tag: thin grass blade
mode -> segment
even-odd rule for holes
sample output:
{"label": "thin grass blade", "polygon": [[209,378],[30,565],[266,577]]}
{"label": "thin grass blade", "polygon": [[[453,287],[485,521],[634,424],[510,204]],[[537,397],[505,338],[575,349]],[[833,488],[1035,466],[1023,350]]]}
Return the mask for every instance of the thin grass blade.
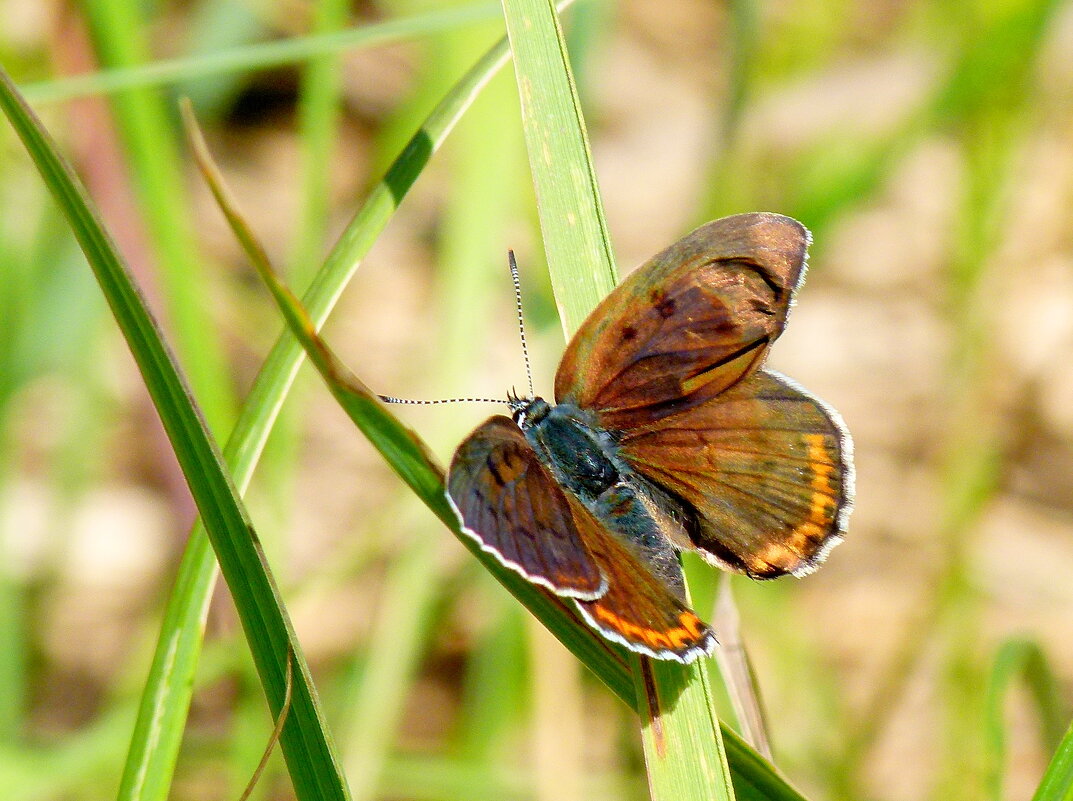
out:
{"label": "thin grass blade", "polygon": [[301,799],[348,799],[348,795],[302,654],[254,535],[253,528],[224,463],[156,326],[128,271],[75,176],[5,72],[0,69],[0,103],[70,223],[133,354],[176,453],[228,583],[274,717],[280,714],[286,690],[287,659],[293,654],[295,665],[291,711],[281,739],[296,795]]}
{"label": "thin grass blade", "polygon": [[[584,123],[555,6],[546,0],[503,0],[521,101],[523,122],[548,262],[564,326],[568,332],[575,330],[615,282],[615,265]],[[649,785],[653,799],[734,799],[734,792],[707,679],[706,667],[698,662],[687,665],[656,660],[643,660],[631,654],[631,666],[641,719]]]}
{"label": "thin grass blade", "polygon": [[741,634],[740,615],[733,597],[730,575],[723,575],[720,580],[713,618],[713,625],[719,633],[720,645],[715,655],[721,676],[744,738],[770,761],[772,757],[768,728],[758,684]]}
{"label": "thin grass blade", "polygon": [[1057,747],[1062,736],[1064,721],[1057,683],[1042,650],[1037,643],[1028,640],[1016,639],[1003,642],[995,658],[985,698],[985,725],[988,768],[985,776],[990,797],[998,801],[1004,798],[1003,783],[1006,755],[1006,740],[1005,703],[1012,684],[1019,679],[1024,682],[1034,703],[1038,717],[1041,742],[1048,752]]}
{"label": "thin grass blade", "polygon": [[614,257],[596,182],[586,130],[582,120],[579,101],[554,4],[545,0],[505,0],[504,7],[522,108],[523,125],[533,176],[544,246],[563,325],[568,334],[576,329],[595,305],[617,282]]}
{"label": "thin grass blade", "polygon": [[399,476],[429,508],[492,573],[586,663],[592,661],[604,668],[609,657],[620,665],[619,669],[597,674],[603,679],[607,676],[616,691],[621,682],[629,683],[621,653],[597,636],[557,598],[545,593],[501,565],[461,531],[457,517],[447,502],[443,481],[443,471],[433,460],[428,449],[416,433],[402,425],[372,391],[344,365],[318,335],[313,320],[297,298],[282,282],[271,266],[263,249],[241,215],[225,187],[187,109],[188,121],[202,171],[230,225],[273,296],[291,331],[300,342],[338,403]]}
{"label": "thin grass blade", "polygon": [[431,11],[410,17],[389,20],[335,32],[283,39],[179,58],[158,61],[135,67],[115,68],[89,74],[28,84],[22,88],[23,95],[33,103],[52,103],[84,96],[114,93],[126,89],[167,86],[216,75],[247,72],[283,66],[353,49],[379,46],[486,21],[498,17],[498,4],[485,2],[454,8]]}
{"label": "thin grass blade", "polygon": [[1073,801],[1073,724],[1065,734],[1046,771],[1039,787],[1033,797],[1033,801]]}
{"label": "thin grass blade", "polygon": [[[232,428],[237,409],[221,340],[204,304],[205,264],[199,253],[189,210],[174,127],[162,96],[149,90],[132,90],[112,96],[109,103],[123,149],[140,216],[152,248],[155,274],[159,277],[174,349],[211,431],[221,439]],[[148,60],[148,49],[141,7],[135,4],[88,0],[83,6],[97,57],[105,64],[132,66]]]}

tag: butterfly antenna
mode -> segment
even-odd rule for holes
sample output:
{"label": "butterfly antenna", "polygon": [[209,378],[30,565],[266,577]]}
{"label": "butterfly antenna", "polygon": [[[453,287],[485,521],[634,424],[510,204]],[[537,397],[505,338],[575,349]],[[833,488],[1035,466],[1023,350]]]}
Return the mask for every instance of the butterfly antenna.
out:
{"label": "butterfly antenna", "polygon": [[453,403],[492,403],[501,404],[506,402],[501,398],[494,399],[490,398],[461,398],[439,399],[411,399],[382,395],[378,395],[379,400],[387,404],[412,405],[435,405]]}
{"label": "butterfly antenna", "polygon": [[[535,397],[535,393],[526,339],[519,272],[513,250],[508,250],[508,260],[515,293],[520,338],[529,388],[529,398]],[[409,399],[383,395],[378,396],[381,401],[388,404],[411,405],[437,405],[451,403],[506,403],[513,409],[519,406],[521,400],[513,389],[505,402],[503,399],[481,398],[421,399]]]}
{"label": "butterfly antenna", "polygon": [[513,250],[508,250],[508,260],[515,293],[520,339],[526,369],[529,388],[529,398],[535,397],[535,392],[528,353],[522,304],[521,286],[518,267]]}

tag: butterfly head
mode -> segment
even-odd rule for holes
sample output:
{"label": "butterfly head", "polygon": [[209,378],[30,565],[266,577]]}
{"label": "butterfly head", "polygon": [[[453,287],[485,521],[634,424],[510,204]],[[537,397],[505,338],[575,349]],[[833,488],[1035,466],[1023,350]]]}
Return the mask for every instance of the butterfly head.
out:
{"label": "butterfly head", "polygon": [[518,397],[513,391],[508,395],[507,402],[512,418],[523,431],[547,417],[552,406],[540,397]]}

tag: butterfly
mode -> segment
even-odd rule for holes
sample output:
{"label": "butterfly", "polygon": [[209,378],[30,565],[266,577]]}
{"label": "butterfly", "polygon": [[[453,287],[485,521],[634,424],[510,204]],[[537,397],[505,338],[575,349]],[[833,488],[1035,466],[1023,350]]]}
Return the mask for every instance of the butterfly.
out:
{"label": "butterfly", "polygon": [[508,568],[574,605],[586,623],[608,639],[647,656],[687,663],[715,648],[716,634],[688,607],[678,551],[693,550],[711,564],[758,579],[804,575],[815,569],[844,535],[853,497],[852,441],[840,414],[791,380],[763,366],[769,347],[784,330],[795,292],[803,279],[811,235],[798,221],[773,213],[749,213],[716,220],[700,227],[641,266],[599,304],[569,342],[555,377],[555,405],[539,397],[508,397],[511,417],[496,415],[479,425],[456,449],[447,476],[447,494],[465,533]]}

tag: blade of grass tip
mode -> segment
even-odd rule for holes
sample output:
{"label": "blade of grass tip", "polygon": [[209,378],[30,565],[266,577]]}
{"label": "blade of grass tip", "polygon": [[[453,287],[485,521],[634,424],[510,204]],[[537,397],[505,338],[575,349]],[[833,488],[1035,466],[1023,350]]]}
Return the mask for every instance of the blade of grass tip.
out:
{"label": "blade of grass tip", "polygon": [[53,195],[69,221],[137,363],[166,430],[219,559],[274,715],[279,715],[284,695],[285,659],[292,652],[296,662],[293,701],[282,741],[296,796],[301,799],[347,799],[348,793],[324,725],[306,666],[253,533],[252,526],[223,461],[191,397],[185,383],[127,269],[74,174],[5,71],[0,68],[0,105],[16,130]]}
{"label": "blade of grass tip", "polygon": [[[553,287],[566,330],[573,331],[613,285],[616,271],[586,134],[559,21],[553,5],[545,0],[502,0],[522,106],[523,123]],[[659,660],[644,660],[631,653],[631,665],[642,724],[642,736],[650,789],[653,799],[733,799],[734,792],[707,679],[707,668],[696,661],[689,665]]]}
{"label": "blade of grass tip", "polygon": [[282,704],[282,708],[268,742],[265,747],[261,758],[253,774],[239,798],[239,801],[247,801],[250,797],[260,778],[263,774],[273,751],[280,737],[288,715],[290,711],[291,695],[293,687],[293,661],[288,654],[285,681],[285,692]]}
{"label": "blade of grass tip", "polygon": [[293,333],[297,337],[340,405],[400,477],[505,587],[536,614],[553,633],[584,662],[596,666],[597,674],[618,692],[629,679],[622,667],[619,651],[594,634],[562,601],[540,590],[500,564],[471,538],[461,533],[457,518],[447,502],[440,469],[432,460],[426,447],[414,432],[401,425],[373,393],[345,367],[318,336],[309,314],[274,272],[263,250],[235,207],[211,159],[189,110],[184,111],[202,170],[235,233],[266,283]]}
{"label": "blade of grass tip", "polygon": [[1033,797],[1032,801],[1073,801],[1073,726],[1072,724],[1063,737],[1050,763],[1036,792]]}
{"label": "blade of grass tip", "polygon": [[1003,783],[1006,753],[1005,704],[1012,682],[1019,679],[1026,683],[1037,710],[1040,728],[1041,743],[1048,752],[1056,748],[1062,735],[1064,720],[1061,714],[1061,704],[1057,684],[1043,652],[1037,643],[1027,640],[1016,639],[1003,642],[995,657],[985,697],[985,729],[987,760],[986,784],[990,796],[998,801],[1003,798]]}
{"label": "blade of grass tip", "polygon": [[91,95],[114,93],[126,89],[168,86],[220,74],[249,72],[287,65],[353,49],[379,46],[466,26],[498,17],[497,3],[478,3],[462,7],[432,11],[423,14],[371,24],[331,33],[290,38],[168,60],[162,60],[134,67],[117,67],[89,74],[28,84],[22,90],[25,97],[35,104],[50,103]]}
{"label": "blade of grass tip", "polygon": [[306,348],[307,354],[339,402],[378,450],[391,454],[388,461],[398,474],[441,519],[449,520],[453,515],[448,506],[443,491],[442,471],[435,463],[424,444],[415,433],[380,419],[389,416],[376,395],[348,370],[317,335],[316,325],[298,299],[276,275],[262,246],[241,214],[209,152],[189,102],[183,100],[181,110],[200,169],[228,223],[276,301],[290,328]]}

